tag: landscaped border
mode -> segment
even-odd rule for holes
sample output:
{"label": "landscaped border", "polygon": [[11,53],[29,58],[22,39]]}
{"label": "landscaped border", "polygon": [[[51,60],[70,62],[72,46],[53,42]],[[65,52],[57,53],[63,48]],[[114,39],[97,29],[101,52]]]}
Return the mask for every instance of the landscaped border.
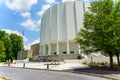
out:
{"label": "landscaped border", "polygon": [[0,80],[12,80],[12,79],[0,76]]}

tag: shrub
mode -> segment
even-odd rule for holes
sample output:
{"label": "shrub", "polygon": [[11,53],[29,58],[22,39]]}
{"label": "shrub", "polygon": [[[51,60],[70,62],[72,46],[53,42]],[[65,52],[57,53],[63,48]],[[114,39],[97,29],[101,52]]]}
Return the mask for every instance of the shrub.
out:
{"label": "shrub", "polygon": [[77,59],[82,59],[82,56],[80,55],[78,55]]}
{"label": "shrub", "polygon": [[0,75],[0,80],[13,80],[5,77],[1,77]]}
{"label": "shrub", "polygon": [[32,61],[32,58],[30,56],[29,61]]}
{"label": "shrub", "polygon": [[81,63],[87,65],[87,62],[86,62]]}

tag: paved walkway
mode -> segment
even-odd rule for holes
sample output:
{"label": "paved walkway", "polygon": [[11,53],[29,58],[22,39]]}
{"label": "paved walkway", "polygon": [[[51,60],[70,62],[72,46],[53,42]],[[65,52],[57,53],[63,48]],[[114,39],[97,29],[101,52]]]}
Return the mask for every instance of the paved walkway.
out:
{"label": "paved walkway", "polygon": [[[42,69],[47,69],[47,65],[45,64],[58,64],[58,63],[61,65],[49,65],[49,69],[52,70],[60,70],[73,69],[84,68],[88,68],[88,66],[82,64],[77,62],[73,63],[71,63],[67,62],[69,63],[64,62],[66,63],[62,62],[28,62],[30,63],[25,63],[25,68],[29,68]],[[9,65],[12,67],[24,67],[24,63],[18,63],[14,64]],[[6,64],[1,64],[1,66],[9,66]]]}

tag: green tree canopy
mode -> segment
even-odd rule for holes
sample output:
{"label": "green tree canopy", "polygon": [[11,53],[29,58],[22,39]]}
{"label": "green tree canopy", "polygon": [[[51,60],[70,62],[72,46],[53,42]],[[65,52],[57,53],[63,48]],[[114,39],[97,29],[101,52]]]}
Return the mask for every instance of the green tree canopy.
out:
{"label": "green tree canopy", "polygon": [[[1,41],[5,44],[3,44],[5,49],[4,53],[5,51],[5,60],[12,59],[10,60],[17,59],[17,55],[18,51],[24,50],[23,49],[23,42],[22,37],[16,34],[10,34],[10,35],[4,31],[1,31],[0,29],[0,41]],[[2,43],[1,42],[1,44],[2,44]],[[0,44],[0,46],[1,46],[1,45]],[[1,54],[0,53],[0,55],[1,55]]]}
{"label": "green tree canopy", "polygon": [[115,53],[115,51],[120,52],[120,46],[118,45],[120,42],[120,4],[119,0],[118,2],[113,2],[113,0],[97,0],[92,2],[91,3],[89,9],[89,11],[85,13],[84,20],[84,24],[83,22],[84,26],[83,27],[78,34],[76,39],[75,40],[76,42],[80,44],[81,50],[82,48],[83,53],[87,53],[88,54],[94,52],[100,52],[104,54],[109,55],[110,59],[110,66],[112,69],[113,65],[113,60],[112,58]]}
{"label": "green tree canopy", "polygon": [[17,59],[18,50],[19,51],[23,50],[23,42],[22,37],[16,34],[10,34],[10,39],[12,43],[12,51],[14,54],[15,59]]}
{"label": "green tree canopy", "polygon": [[0,61],[4,61],[6,56],[5,53],[5,51],[4,42],[0,40]]}
{"label": "green tree canopy", "polygon": [[4,43],[5,49],[6,59],[5,57],[6,60],[10,59],[14,59],[13,53],[12,50],[12,46],[9,36],[9,34],[4,31],[0,31],[0,41],[1,39]]}

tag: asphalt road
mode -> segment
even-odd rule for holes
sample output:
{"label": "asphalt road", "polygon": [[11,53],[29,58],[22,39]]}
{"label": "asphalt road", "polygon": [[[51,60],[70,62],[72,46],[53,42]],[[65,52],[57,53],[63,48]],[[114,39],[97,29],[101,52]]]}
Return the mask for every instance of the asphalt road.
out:
{"label": "asphalt road", "polygon": [[41,70],[37,70],[29,69],[15,68],[4,67],[0,67],[0,76],[5,76],[13,79],[14,80],[106,80],[108,79],[92,76],[80,74],[78,74],[63,72],[49,71]]}

